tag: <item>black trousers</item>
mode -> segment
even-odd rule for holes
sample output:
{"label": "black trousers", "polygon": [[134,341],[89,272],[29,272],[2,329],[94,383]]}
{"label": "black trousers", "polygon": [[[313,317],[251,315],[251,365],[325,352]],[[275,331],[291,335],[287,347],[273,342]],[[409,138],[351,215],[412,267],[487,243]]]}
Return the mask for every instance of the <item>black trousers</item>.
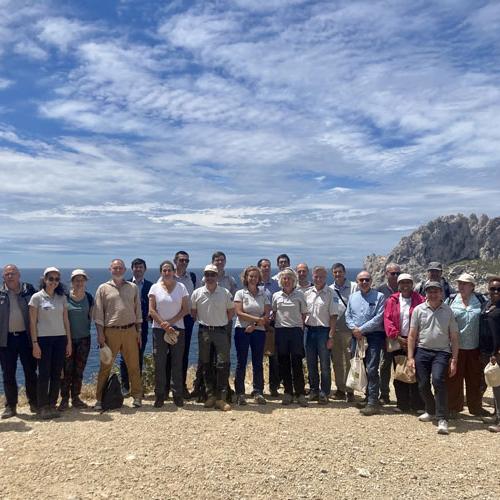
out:
{"label": "black trousers", "polygon": [[32,355],[32,345],[27,331],[14,334],[10,333],[8,335],[7,347],[0,347],[0,360],[4,384],[4,389],[6,402],[6,406],[15,407],[18,402],[18,387],[16,378],[17,362],[18,358],[20,359],[23,369],[25,380],[26,392],[29,403],[35,406],[37,405],[37,377],[36,368],[37,364],[35,359]]}
{"label": "black trousers", "polygon": [[55,406],[58,398],[61,382],[61,376],[64,364],[67,339],[66,335],[55,336],[39,337],[38,340],[41,351],[41,359],[38,360],[38,375],[37,394],[38,406],[41,408],[45,406]]}

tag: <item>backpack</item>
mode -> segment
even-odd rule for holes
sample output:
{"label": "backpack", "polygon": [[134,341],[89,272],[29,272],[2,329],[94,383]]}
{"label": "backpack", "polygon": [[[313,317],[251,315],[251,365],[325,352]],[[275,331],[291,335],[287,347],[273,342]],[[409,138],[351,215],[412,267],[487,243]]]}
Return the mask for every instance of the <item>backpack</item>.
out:
{"label": "backpack", "polygon": [[103,412],[109,410],[118,409],[122,407],[123,405],[124,398],[122,394],[121,385],[117,374],[113,373],[108,379],[105,386],[103,390],[101,403]]}
{"label": "backpack", "polygon": [[193,287],[196,288],[196,279],[197,281],[196,275],[195,273],[190,271],[189,273],[191,278],[192,284],[193,282]]}
{"label": "backpack", "polygon": [[[474,292],[474,294],[479,301],[480,303],[481,309],[483,309],[484,304],[485,306],[486,301],[485,297],[482,294]],[[450,295],[447,301],[445,301],[447,304],[451,306],[451,305],[454,301],[456,298],[458,294],[456,293]]]}

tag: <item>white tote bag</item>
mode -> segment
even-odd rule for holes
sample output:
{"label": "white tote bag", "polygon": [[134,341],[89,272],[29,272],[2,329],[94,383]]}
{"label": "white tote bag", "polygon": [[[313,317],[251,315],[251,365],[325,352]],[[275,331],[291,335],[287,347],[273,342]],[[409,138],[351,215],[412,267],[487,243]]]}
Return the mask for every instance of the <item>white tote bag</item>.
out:
{"label": "white tote bag", "polygon": [[496,387],[500,386],[500,367],[498,363],[492,364],[490,361],[484,369],[485,381],[489,387]]}
{"label": "white tote bag", "polygon": [[346,382],[346,386],[353,390],[358,391],[364,393],[368,384],[365,365],[363,360],[365,351],[364,343],[357,342],[355,354],[351,361],[351,365]]}

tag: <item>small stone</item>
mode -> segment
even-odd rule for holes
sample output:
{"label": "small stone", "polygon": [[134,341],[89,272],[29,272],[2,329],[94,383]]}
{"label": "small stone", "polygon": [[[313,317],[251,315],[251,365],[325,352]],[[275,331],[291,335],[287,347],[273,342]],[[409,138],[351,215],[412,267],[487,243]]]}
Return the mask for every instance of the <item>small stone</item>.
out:
{"label": "small stone", "polygon": [[368,478],[372,475],[371,474],[368,469],[362,468],[358,468],[357,470],[358,474],[360,477]]}
{"label": "small stone", "polygon": [[136,458],[137,457],[133,454],[130,454],[126,456],[126,460],[129,461],[135,460]]}

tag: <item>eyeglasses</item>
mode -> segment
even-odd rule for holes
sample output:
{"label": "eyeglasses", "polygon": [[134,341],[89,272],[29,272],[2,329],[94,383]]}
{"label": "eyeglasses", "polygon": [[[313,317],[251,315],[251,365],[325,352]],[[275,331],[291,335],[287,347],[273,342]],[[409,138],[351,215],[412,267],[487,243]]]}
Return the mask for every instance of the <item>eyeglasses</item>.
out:
{"label": "eyeglasses", "polygon": [[190,261],[190,259],[188,258],[178,258],[177,261],[180,262],[185,263],[189,263]]}
{"label": "eyeglasses", "polygon": [[211,272],[208,272],[204,273],[204,276],[207,277],[216,277],[217,275],[217,273]]}
{"label": "eyeglasses", "polygon": [[359,278],[358,281],[362,283],[369,283],[371,280],[371,278]]}
{"label": "eyeglasses", "polygon": [[400,272],[390,272],[389,274],[392,276],[398,276],[402,273]]}
{"label": "eyeglasses", "polygon": [[58,277],[54,277],[50,276],[52,277],[46,277],[47,281],[52,282],[60,282],[60,278]]}
{"label": "eyeglasses", "polygon": [[489,291],[492,293],[500,293],[500,287],[491,287],[490,286]]}

